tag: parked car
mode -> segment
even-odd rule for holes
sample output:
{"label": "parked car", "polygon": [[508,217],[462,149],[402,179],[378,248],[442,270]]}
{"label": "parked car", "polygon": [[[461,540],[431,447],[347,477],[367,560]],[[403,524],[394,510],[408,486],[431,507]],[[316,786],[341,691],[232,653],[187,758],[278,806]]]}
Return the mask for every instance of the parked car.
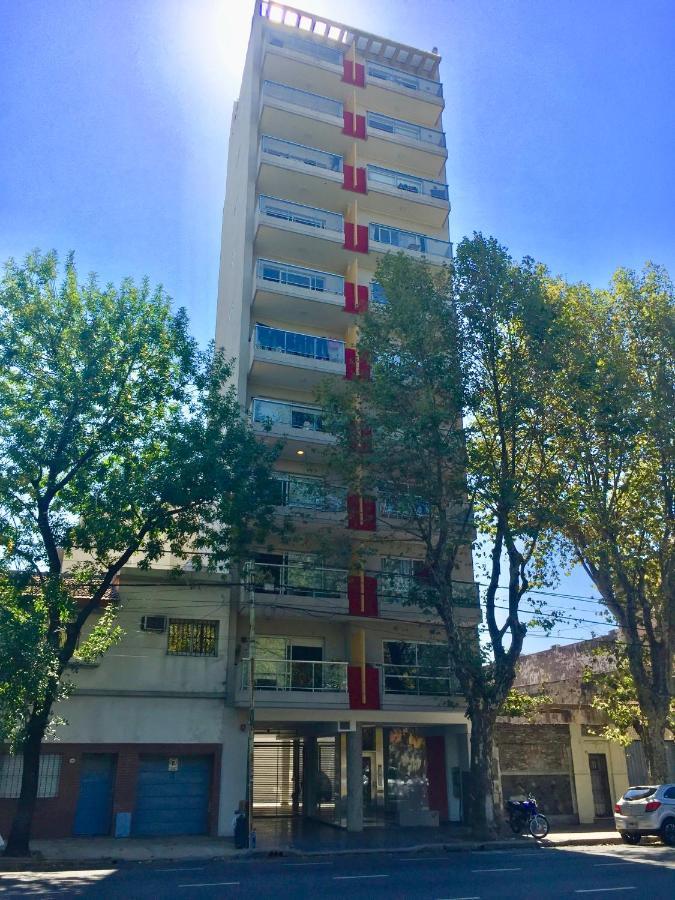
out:
{"label": "parked car", "polygon": [[656,786],[635,786],[628,789],[616,804],[614,808],[615,825],[625,843],[638,844],[643,835],[658,835],[667,846],[675,846],[675,784],[664,784]]}

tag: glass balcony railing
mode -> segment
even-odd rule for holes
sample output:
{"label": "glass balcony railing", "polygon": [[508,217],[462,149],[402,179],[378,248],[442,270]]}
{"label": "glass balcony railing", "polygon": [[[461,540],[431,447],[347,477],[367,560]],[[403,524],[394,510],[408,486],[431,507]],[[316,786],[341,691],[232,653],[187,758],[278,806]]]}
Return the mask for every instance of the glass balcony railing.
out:
{"label": "glass balcony railing", "polygon": [[330,115],[342,119],[343,115],[343,104],[335,100],[309,92],[300,90],[277,82],[265,81],[263,85],[263,97],[275,99],[313,111]]}
{"label": "glass balcony railing", "polygon": [[[378,583],[378,596],[393,603],[407,601],[414,597],[415,593],[421,590],[428,592],[432,590],[429,579],[424,577],[423,570],[415,574],[408,574],[400,572],[383,571],[377,575]],[[452,582],[453,604],[460,607],[478,607],[480,603],[479,585],[474,582]]]}
{"label": "glass balcony railing", "polygon": [[343,160],[341,156],[269,136],[263,135],[261,141],[261,151],[267,155],[282,159],[292,160],[305,165],[339,173],[343,171]]}
{"label": "glass balcony railing", "polygon": [[258,259],[256,266],[257,277],[264,281],[333,295],[342,298],[344,294],[344,280],[341,276],[312,269],[264,259]]}
{"label": "glass balcony railing", "polygon": [[444,133],[440,131],[393,118],[378,113],[367,112],[367,128],[377,131],[400,136],[419,142],[428,144],[443,148],[446,146]]}
{"label": "glass balcony railing", "polygon": [[369,187],[380,185],[395,189],[402,194],[420,195],[436,199],[448,201],[448,188],[446,184],[429,179],[408,175],[373,165],[367,165],[367,178]]}
{"label": "glass balcony railing", "polygon": [[343,341],[334,339],[303,334],[266,326],[256,323],[255,332],[255,346],[260,349],[329,362],[344,364],[345,356],[345,345]]}
{"label": "glass balcony railing", "polygon": [[388,84],[440,98],[443,94],[441,83],[436,81],[404,72],[369,60],[366,64],[366,70],[369,80],[385,82],[385,86]]}
{"label": "glass balcony railing", "polygon": [[452,243],[429,237],[425,235],[375,223],[371,223],[369,227],[369,236],[371,241],[378,242],[402,250],[408,250],[447,259],[452,258]]}
{"label": "glass balcony railing", "polygon": [[383,669],[383,686],[385,695],[447,696],[457,693],[459,689],[458,681],[449,667],[423,666],[384,664]]}
{"label": "glass balcony railing", "polygon": [[[271,659],[256,657],[255,662],[254,686],[256,690],[272,691],[333,692],[347,692],[347,676],[348,664],[344,662]],[[241,688],[246,691],[249,686],[250,659],[244,658],[241,662]]]}
{"label": "glass balcony railing", "polygon": [[336,600],[347,595],[347,570],[322,566],[295,564],[273,564],[266,563],[254,563],[251,567],[251,586],[258,592],[282,595],[307,596]]}
{"label": "glass balcony railing", "polygon": [[269,217],[321,230],[344,233],[343,216],[334,212],[264,195],[259,195],[259,212]]}
{"label": "glass balcony railing", "polygon": [[279,506],[301,509],[307,509],[334,512],[343,512],[346,507],[346,489],[328,488],[323,480],[319,478],[281,474],[275,474],[274,476],[278,493],[277,502]]}
{"label": "glass balcony railing", "polygon": [[409,519],[429,515],[429,504],[418,497],[405,493],[383,492],[378,496],[377,505],[377,512],[382,518],[399,519]]}
{"label": "glass balcony railing", "polygon": [[251,413],[252,421],[271,427],[278,424],[305,432],[309,431],[313,432],[326,433],[323,424],[323,415],[321,410],[316,408],[287,402],[268,400],[260,398],[253,398]]}
{"label": "glass balcony railing", "polygon": [[342,67],[343,55],[341,51],[324,45],[311,40],[300,38],[293,35],[277,35],[276,34],[268,36],[268,43],[273,46],[280,47],[302,54],[315,59],[319,59]]}

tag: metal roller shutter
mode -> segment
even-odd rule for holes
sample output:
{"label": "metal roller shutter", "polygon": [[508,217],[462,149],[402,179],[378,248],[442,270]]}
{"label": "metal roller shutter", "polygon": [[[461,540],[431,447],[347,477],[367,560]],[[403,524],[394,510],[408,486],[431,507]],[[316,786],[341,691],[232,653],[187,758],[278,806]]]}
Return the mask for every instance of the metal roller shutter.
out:
{"label": "metal roller shutter", "polygon": [[205,834],[208,830],[208,816],[212,763],[212,756],[193,756],[171,757],[162,755],[140,756],[137,785],[136,806],[132,819],[132,833],[139,836],[192,835]]}

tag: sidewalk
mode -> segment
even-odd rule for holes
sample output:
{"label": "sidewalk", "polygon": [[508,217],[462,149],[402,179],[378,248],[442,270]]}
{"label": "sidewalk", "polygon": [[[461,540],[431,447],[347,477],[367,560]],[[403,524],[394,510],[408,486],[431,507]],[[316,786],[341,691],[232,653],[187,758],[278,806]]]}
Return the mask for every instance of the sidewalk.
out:
{"label": "sidewalk", "polygon": [[43,868],[66,867],[79,868],[120,863],[186,860],[247,859],[281,855],[316,856],[379,853],[412,853],[432,850],[449,852],[531,848],[534,852],[542,847],[585,846],[622,843],[617,831],[599,830],[593,826],[577,826],[562,832],[553,831],[545,840],[536,841],[528,837],[509,837],[487,842],[472,841],[457,827],[434,829],[413,828],[409,829],[370,828],[358,835],[326,826],[306,830],[302,833],[277,834],[263,826],[257,828],[258,840],[256,851],[236,851],[230,838],[201,837],[130,839],[107,838],[34,840],[31,844],[34,856],[29,860],[0,857],[0,871]]}

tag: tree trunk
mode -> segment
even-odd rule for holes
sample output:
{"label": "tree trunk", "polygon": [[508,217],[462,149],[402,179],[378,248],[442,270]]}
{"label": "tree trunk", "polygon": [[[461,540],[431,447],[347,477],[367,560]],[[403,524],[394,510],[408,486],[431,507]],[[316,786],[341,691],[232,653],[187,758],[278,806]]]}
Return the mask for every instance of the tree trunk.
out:
{"label": "tree trunk", "polygon": [[32,713],[26,727],[26,735],[22,747],[23,767],[20,793],[4,855],[19,857],[30,855],[30,841],[33,818],[38,789],[40,754],[42,741],[45,733],[50,710],[44,708]]}
{"label": "tree trunk", "polygon": [[469,823],[475,839],[486,840],[495,836],[497,829],[493,790],[493,746],[496,712],[480,703],[471,704],[469,715],[471,720],[470,767]]}
{"label": "tree trunk", "polygon": [[668,782],[669,778],[665,736],[667,713],[655,710],[645,711],[646,723],[642,730],[642,739],[649,775],[649,779],[652,784],[661,784]]}

